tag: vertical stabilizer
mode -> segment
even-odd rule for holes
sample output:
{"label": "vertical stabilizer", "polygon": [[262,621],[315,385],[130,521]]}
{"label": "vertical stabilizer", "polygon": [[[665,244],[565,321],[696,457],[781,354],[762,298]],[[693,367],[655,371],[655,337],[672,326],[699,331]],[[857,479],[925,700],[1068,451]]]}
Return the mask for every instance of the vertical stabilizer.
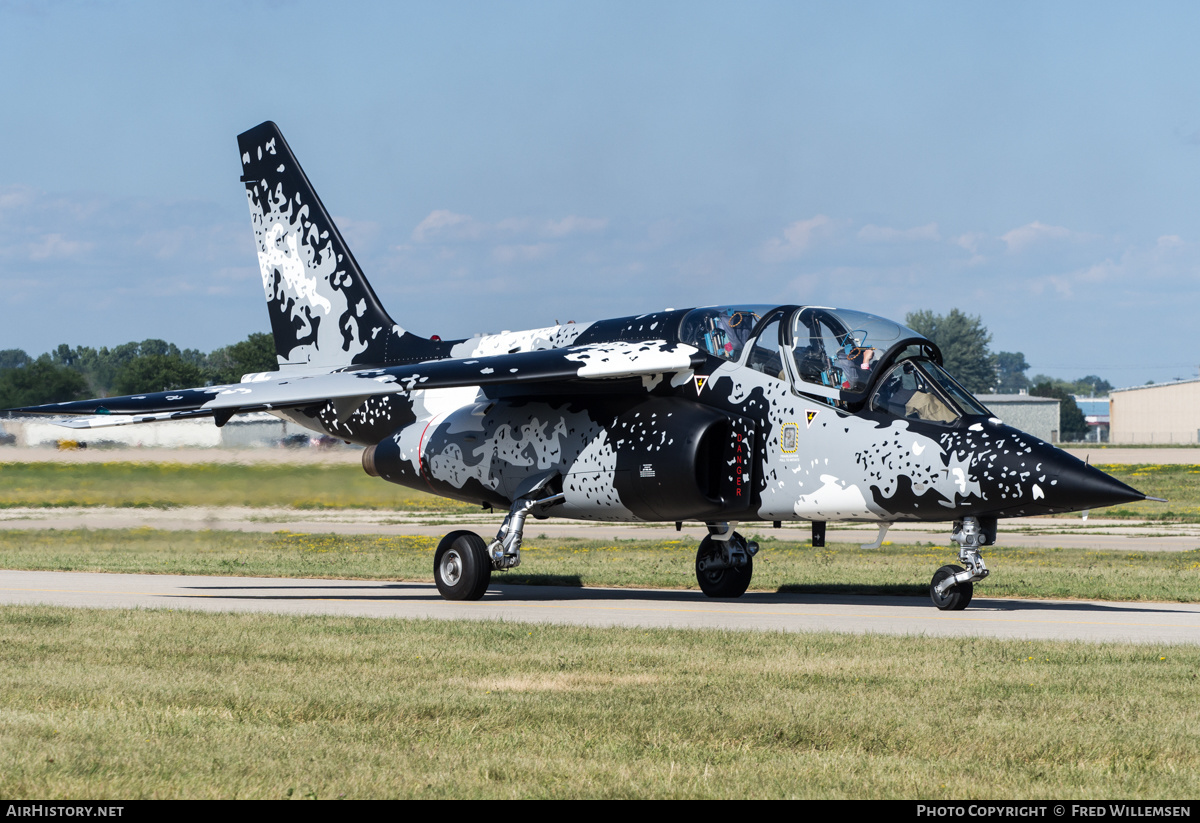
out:
{"label": "vertical stabilizer", "polygon": [[328,367],[420,360],[428,342],[407,333],[393,322],[374,292],[274,122],[267,121],[238,136],[242,168],[273,335],[280,366],[301,365]]}

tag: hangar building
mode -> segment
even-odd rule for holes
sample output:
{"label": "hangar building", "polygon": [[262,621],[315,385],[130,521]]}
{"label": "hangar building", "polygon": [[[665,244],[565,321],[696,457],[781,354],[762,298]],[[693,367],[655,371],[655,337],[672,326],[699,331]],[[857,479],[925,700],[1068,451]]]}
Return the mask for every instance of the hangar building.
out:
{"label": "hangar building", "polygon": [[1159,444],[1192,444],[1200,442],[1200,378],[1114,390],[1110,394],[1110,443]]}
{"label": "hangar building", "polygon": [[1053,398],[1038,397],[1025,394],[979,394],[975,397],[997,417],[1007,424],[1048,442],[1057,442],[1059,438],[1060,424],[1060,400]]}

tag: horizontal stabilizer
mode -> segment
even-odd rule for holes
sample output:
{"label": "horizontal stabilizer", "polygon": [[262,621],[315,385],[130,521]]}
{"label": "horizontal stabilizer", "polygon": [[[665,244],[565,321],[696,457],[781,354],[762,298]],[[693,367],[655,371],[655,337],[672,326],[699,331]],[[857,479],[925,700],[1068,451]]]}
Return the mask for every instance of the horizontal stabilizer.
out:
{"label": "horizontal stabilizer", "polygon": [[201,419],[213,416],[213,412],[207,408],[194,411],[188,411],[153,414],[129,415],[124,414],[102,415],[87,417],[66,418],[61,420],[51,421],[56,425],[74,429],[95,429],[172,420]]}

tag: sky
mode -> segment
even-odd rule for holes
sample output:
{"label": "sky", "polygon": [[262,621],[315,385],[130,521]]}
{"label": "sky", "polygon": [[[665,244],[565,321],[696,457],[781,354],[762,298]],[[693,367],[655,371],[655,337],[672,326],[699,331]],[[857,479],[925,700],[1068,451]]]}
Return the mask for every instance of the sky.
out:
{"label": "sky", "polygon": [[723,302],[846,306],[902,321],[910,310],[961,311],[981,317],[996,351],[1023,351],[1034,373],[1072,379],[1095,373],[1118,387],[1197,376],[1200,362],[1200,68],[1200,4],[1021,3],[391,2],[0,2],[0,71],[7,80],[0,116],[0,346],[40,354],[62,343],[100,347],[153,337],[207,351],[269,329],[235,135],[267,119],[276,121],[392,317],[411,332],[448,338]]}

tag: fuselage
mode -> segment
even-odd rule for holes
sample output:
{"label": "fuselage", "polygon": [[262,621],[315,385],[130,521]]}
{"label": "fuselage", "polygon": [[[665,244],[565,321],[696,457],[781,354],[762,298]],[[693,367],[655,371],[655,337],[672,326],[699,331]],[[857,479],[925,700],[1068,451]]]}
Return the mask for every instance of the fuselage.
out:
{"label": "fuselage", "polygon": [[439,355],[463,358],[617,341],[662,340],[692,344],[708,354],[705,365],[689,372],[625,379],[422,390],[373,397],[342,421],[333,406],[279,413],[312,428],[368,447],[364,464],[370,472],[396,483],[495,508],[507,508],[529,484],[548,478],[564,499],[549,514],[584,519],[624,521],[722,520],[945,521],[972,515],[985,519],[1065,512],[1137,499],[1143,496],[1058,449],[995,418],[939,368],[937,348],[913,331],[881,318],[843,310],[797,307],[739,306],[684,310],[438,342]]}

